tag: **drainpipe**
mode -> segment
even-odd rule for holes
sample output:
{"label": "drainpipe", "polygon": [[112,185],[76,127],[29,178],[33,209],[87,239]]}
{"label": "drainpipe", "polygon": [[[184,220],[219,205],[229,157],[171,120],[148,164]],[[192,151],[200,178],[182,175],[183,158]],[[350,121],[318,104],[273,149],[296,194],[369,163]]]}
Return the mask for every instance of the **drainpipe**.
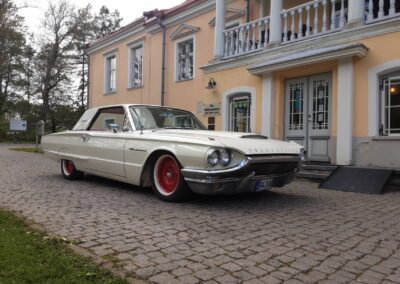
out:
{"label": "drainpipe", "polygon": [[165,57],[166,37],[166,29],[163,23],[162,22],[161,16],[159,13],[157,16],[157,21],[158,25],[162,28],[162,68],[161,73],[162,71],[161,78],[161,106],[164,106],[165,96]]}

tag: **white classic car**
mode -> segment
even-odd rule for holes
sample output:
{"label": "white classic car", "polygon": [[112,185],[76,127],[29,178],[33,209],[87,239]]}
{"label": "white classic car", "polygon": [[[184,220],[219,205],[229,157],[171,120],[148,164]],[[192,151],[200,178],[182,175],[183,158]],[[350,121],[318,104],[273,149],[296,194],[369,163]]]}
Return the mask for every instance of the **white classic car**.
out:
{"label": "white classic car", "polygon": [[93,174],[143,187],[151,186],[159,198],[168,201],[176,201],[184,199],[193,192],[201,194],[229,194],[243,192],[257,192],[266,190],[272,187],[282,187],[293,179],[299,165],[304,157],[303,148],[296,143],[274,140],[257,134],[214,131],[208,131],[198,119],[190,112],[173,108],[147,105],[115,105],[90,109],[86,111],[71,131],[51,134],[43,137],[42,148],[46,155],[60,162],[62,175],[67,179],[77,179],[85,173]]}

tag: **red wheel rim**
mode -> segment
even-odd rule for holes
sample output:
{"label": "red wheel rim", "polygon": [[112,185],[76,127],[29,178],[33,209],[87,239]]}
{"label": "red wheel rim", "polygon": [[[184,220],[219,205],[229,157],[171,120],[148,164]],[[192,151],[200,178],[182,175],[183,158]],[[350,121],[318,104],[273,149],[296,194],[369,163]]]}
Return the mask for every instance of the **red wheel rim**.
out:
{"label": "red wheel rim", "polygon": [[74,166],[72,162],[70,161],[64,161],[65,171],[67,175],[70,175],[74,170]]}
{"label": "red wheel rim", "polygon": [[176,189],[178,185],[180,176],[179,169],[179,168],[177,164],[173,158],[169,156],[165,156],[158,162],[157,173],[158,184],[159,184],[161,188],[165,193],[169,194],[173,193]]}

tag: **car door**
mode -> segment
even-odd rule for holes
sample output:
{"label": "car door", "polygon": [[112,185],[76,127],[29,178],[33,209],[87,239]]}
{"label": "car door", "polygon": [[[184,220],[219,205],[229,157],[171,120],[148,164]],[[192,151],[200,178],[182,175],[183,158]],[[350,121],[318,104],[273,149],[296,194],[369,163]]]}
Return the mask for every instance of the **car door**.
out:
{"label": "car door", "polygon": [[111,124],[122,126],[126,117],[124,108],[121,106],[116,107],[100,108],[87,132],[82,135],[82,141],[88,157],[87,166],[87,170],[99,174],[103,174],[121,177],[126,177],[124,166],[124,150],[126,142],[126,133],[121,131],[114,132],[110,127]]}

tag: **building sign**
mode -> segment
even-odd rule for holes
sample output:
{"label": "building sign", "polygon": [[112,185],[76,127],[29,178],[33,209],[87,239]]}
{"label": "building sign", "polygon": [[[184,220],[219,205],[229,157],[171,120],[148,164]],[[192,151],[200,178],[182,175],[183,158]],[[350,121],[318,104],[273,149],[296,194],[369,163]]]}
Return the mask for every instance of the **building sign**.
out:
{"label": "building sign", "polygon": [[11,118],[10,121],[10,130],[13,131],[26,131],[27,127],[27,123],[26,120],[20,120],[15,118]]}
{"label": "building sign", "polygon": [[212,104],[204,104],[203,112],[203,116],[208,117],[220,116],[221,115],[220,113],[221,107],[221,103],[216,103]]}

